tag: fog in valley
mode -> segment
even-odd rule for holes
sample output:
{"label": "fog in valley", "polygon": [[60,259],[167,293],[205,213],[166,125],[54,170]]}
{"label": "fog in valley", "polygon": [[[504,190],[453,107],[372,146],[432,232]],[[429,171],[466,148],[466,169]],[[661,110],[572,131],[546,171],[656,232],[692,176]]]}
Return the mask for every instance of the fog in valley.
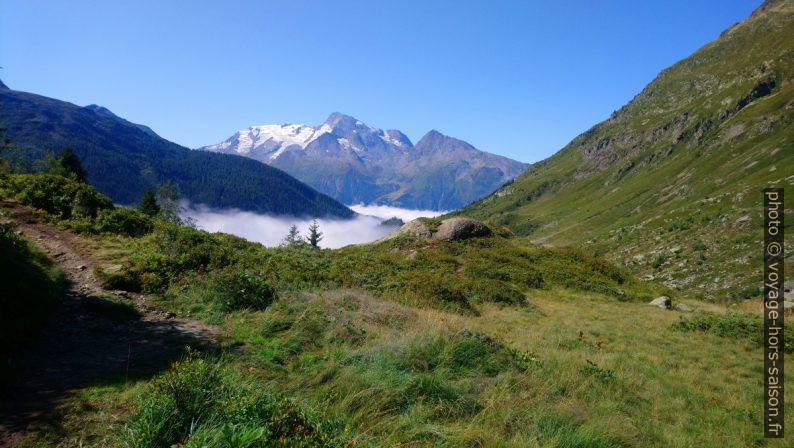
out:
{"label": "fog in valley", "polygon": [[[296,225],[302,236],[306,235],[312,218],[302,218],[266,215],[238,210],[218,210],[196,205],[184,204],[182,215],[195,221],[196,227],[211,232],[222,232],[236,235],[251,241],[259,242],[266,246],[279,246],[292,224]],[[421,217],[435,217],[447,212],[404,209],[389,206],[360,204],[349,207],[358,214],[352,219],[347,220],[337,219],[318,219],[320,230],[323,234],[323,238],[319,245],[323,248],[338,248],[346,245],[372,242],[394,231],[398,227],[381,225],[384,220],[394,217],[399,218],[405,222]]]}

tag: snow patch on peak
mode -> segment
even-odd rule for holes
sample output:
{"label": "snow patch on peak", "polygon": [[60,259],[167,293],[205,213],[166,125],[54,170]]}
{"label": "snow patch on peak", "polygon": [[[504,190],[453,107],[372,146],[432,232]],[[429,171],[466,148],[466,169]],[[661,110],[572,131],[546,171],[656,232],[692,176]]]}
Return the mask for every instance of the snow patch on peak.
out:
{"label": "snow patch on peak", "polygon": [[265,159],[269,161],[275,160],[290,148],[305,150],[307,146],[325,134],[335,137],[342,148],[359,152],[365,152],[368,148],[365,143],[363,147],[359,139],[378,138],[391,147],[403,150],[408,149],[413,145],[400,131],[390,131],[368,126],[361,121],[347,115],[336,112],[329,116],[325,123],[315,127],[302,124],[274,124],[254,126],[240,130],[234,135],[225,141],[214,145],[207,146],[201,149],[254,157],[260,160]]}
{"label": "snow patch on peak", "polygon": [[408,147],[405,143],[398,138],[396,138],[389,134],[389,131],[380,131],[379,129],[381,139],[388,144],[395,146],[402,147]]}
{"label": "snow patch on peak", "polygon": [[254,146],[259,146],[268,142],[272,142],[280,145],[287,146],[296,145],[304,147],[310,142],[315,132],[314,128],[300,124],[289,124],[285,125],[265,125],[249,128],[254,142]]}

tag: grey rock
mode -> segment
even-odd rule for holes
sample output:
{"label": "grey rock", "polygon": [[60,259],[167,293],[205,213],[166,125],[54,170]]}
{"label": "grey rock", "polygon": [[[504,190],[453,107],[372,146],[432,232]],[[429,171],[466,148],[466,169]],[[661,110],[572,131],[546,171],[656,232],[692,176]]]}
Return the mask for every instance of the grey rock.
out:
{"label": "grey rock", "polygon": [[382,240],[386,240],[405,235],[417,238],[430,238],[432,234],[429,228],[421,221],[417,219],[405,224],[397,230],[387,236]]}
{"label": "grey rock", "polygon": [[656,306],[663,309],[670,309],[672,305],[672,302],[669,296],[661,296],[648,303],[648,305]]}
{"label": "grey rock", "polygon": [[491,232],[487,226],[481,222],[470,218],[450,218],[442,222],[433,236],[434,239],[447,240],[462,240],[477,237],[489,236]]}
{"label": "grey rock", "polygon": [[689,306],[685,304],[681,303],[675,305],[675,309],[682,312],[690,312],[694,310]]}
{"label": "grey rock", "polygon": [[784,310],[788,310],[794,308],[794,302],[789,301],[785,301],[784,300],[783,305]]}
{"label": "grey rock", "polygon": [[117,265],[113,265],[108,267],[104,269],[103,270],[104,273],[109,274],[120,272],[122,269],[122,265],[118,264]]}

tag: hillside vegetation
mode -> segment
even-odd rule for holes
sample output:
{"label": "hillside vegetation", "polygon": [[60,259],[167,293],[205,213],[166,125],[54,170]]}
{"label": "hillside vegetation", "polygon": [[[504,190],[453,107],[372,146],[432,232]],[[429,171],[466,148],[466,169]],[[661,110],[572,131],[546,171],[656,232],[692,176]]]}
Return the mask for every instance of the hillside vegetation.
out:
{"label": "hillside vegetation", "polygon": [[20,168],[26,167],[35,170],[37,162],[51,152],[57,152],[66,146],[73,149],[88,174],[88,181],[104,194],[121,204],[135,204],[146,190],[168,182],[176,186],[183,197],[192,202],[218,208],[235,208],[257,212],[301,216],[317,216],[352,217],[352,211],[330,197],[320,193],[280,170],[239,156],[193,151],[161,138],[145,126],[133,124],[97,106],[80,107],[70,103],[33,94],[8,89],[3,85],[0,89],[0,121],[13,145],[13,153],[6,156]]}
{"label": "hillside vegetation", "polygon": [[[794,5],[791,1],[767,1],[749,18],[725,31],[718,39],[664,71],[627,105],[578,137],[552,157],[532,166],[526,173],[487,198],[467,206],[459,213],[503,225],[536,242],[580,246],[627,267],[634,274],[657,280],[690,296],[711,299],[742,299],[760,295],[758,274],[762,237],[761,190],[766,187],[792,187],[794,181]],[[791,261],[793,231],[786,237],[787,263]],[[789,212],[794,204],[794,195],[788,194],[785,205]]]}
{"label": "hillside vegetation", "polygon": [[[150,305],[221,326],[223,354],[192,352],[181,362],[154,378],[127,382],[114,378],[80,391],[59,413],[57,424],[39,426],[19,446],[294,446],[331,447],[354,446],[620,447],[712,447],[785,446],[761,439],[757,378],[763,365],[755,329],[761,318],[745,309],[703,306],[693,315],[647,306],[647,299],[668,291],[661,285],[635,280],[620,268],[577,250],[540,248],[492,226],[492,236],[461,241],[439,241],[405,236],[374,244],[321,251],[305,246],[268,248],[230,236],[173,225],[102,201],[102,196],[63,177],[41,176],[11,176],[0,187],[4,197],[31,204],[42,190],[72,206],[37,205],[53,224],[81,233],[79,239],[99,263],[96,274],[108,288],[148,291]],[[108,222],[131,222],[132,226],[108,226]],[[102,266],[122,265],[108,273]]]}

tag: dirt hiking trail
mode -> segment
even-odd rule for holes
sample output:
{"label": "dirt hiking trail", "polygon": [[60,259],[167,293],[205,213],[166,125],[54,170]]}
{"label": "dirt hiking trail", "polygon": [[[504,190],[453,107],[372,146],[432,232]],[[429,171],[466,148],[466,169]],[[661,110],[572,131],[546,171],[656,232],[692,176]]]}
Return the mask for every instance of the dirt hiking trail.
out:
{"label": "dirt hiking trail", "polygon": [[[218,333],[217,328],[189,319],[178,318],[170,313],[164,313],[146,306],[146,296],[125,292],[103,290],[93,274],[95,262],[81,246],[76,235],[45,222],[29,208],[13,203],[0,201],[0,207],[11,215],[0,217],[0,222],[10,223],[17,232],[40,247],[54,260],[66,279],[66,284],[44,327],[35,339],[12,355],[11,363],[16,375],[13,384],[5,390],[0,390],[0,447],[11,446],[28,432],[30,426],[53,412],[80,388],[104,382],[118,382],[149,376],[163,370],[182,355],[186,346],[196,347],[212,345]],[[101,311],[117,306],[108,297],[131,299],[138,314],[121,320]]]}

